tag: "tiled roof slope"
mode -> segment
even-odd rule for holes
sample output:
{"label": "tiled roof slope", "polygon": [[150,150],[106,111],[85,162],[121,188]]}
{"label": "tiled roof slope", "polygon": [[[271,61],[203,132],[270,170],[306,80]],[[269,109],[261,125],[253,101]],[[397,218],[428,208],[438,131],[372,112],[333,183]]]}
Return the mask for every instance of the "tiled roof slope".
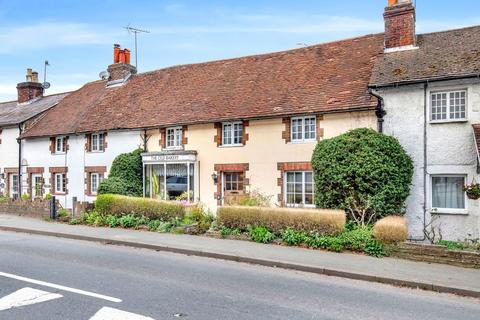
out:
{"label": "tiled roof slope", "polygon": [[383,47],[383,33],[275,53],[173,67],[136,75],[121,87],[105,88],[105,82],[90,83],[69,96],[52,110],[34,127],[25,133],[22,137],[42,136],[78,132],[88,132],[100,130],[144,128],[181,124],[212,122],[224,120],[256,118],[309,113],[318,113],[348,110],[364,110],[374,108],[378,102],[366,91],[375,59]]}
{"label": "tiled roof slope", "polygon": [[62,94],[49,95],[37,100],[27,104],[18,105],[17,101],[15,101],[0,103],[0,126],[9,126],[16,125],[30,119],[35,116],[47,110],[58,103],[62,99],[69,93],[60,93]]}
{"label": "tiled roof slope", "polygon": [[480,74],[480,26],[479,26],[420,35],[417,36],[417,41],[418,49],[386,53],[379,56],[375,65],[370,82],[370,86],[379,86],[399,83],[425,80],[440,79],[447,77],[459,77]]}

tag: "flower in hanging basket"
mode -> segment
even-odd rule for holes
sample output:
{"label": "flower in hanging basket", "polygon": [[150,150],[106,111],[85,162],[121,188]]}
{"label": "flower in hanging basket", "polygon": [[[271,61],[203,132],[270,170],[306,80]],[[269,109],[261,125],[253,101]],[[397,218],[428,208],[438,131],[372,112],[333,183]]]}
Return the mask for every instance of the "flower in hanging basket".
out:
{"label": "flower in hanging basket", "polygon": [[463,187],[463,191],[466,193],[468,198],[471,199],[475,199],[475,200],[480,198],[480,184],[478,183],[473,183],[472,181],[472,184],[468,184]]}

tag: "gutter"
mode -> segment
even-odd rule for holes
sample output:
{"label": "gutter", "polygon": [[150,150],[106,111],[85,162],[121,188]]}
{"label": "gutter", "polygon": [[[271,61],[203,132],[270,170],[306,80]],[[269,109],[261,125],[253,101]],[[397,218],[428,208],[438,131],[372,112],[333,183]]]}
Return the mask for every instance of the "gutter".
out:
{"label": "gutter", "polygon": [[408,80],[396,82],[386,83],[380,84],[368,85],[369,89],[376,89],[388,87],[398,87],[404,85],[421,84],[435,82],[454,80],[468,79],[472,79],[476,78],[480,79],[480,73],[473,73],[471,74],[460,75],[454,76],[445,76],[434,78],[426,78],[414,80]]}

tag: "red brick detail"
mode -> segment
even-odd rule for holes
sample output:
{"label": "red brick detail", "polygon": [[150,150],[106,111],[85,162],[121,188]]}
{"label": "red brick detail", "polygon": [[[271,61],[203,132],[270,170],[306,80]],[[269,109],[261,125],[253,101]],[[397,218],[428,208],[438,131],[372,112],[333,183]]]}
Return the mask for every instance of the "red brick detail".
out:
{"label": "red brick detail", "polygon": [[166,148],[166,128],[161,128],[160,130],[160,134],[159,145],[160,145],[162,149]]}
{"label": "red brick detail", "polygon": [[247,132],[246,134],[246,129],[249,125],[249,121],[248,120],[244,120],[242,123],[243,128],[242,135],[242,144],[245,145],[249,138],[249,134]]}
{"label": "red brick detail", "polygon": [[222,123],[218,122],[216,123],[214,123],[214,128],[215,128],[217,132],[215,136],[214,137],[214,141],[217,145],[218,146],[222,145]]}
{"label": "red brick detail", "polygon": [[9,175],[12,173],[18,174],[18,168],[10,167],[8,168],[4,168],[5,177],[6,189],[6,194],[7,196],[11,196],[10,193],[10,185],[11,183]]}
{"label": "red brick detail", "polygon": [[416,45],[415,24],[415,6],[411,3],[399,4],[386,7],[384,12],[385,32],[385,48],[393,48],[411,45]]}
{"label": "red brick detail", "polygon": [[321,122],[323,119],[323,115],[317,115],[316,118],[316,131],[317,141],[319,141],[323,138],[324,134],[324,130],[325,129],[321,128]]}
{"label": "red brick detail", "polygon": [[107,171],[107,167],[105,166],[86,166],[84,170],[85,170],[85,195],[89,196],[93,196],[95,195],[90,192],[90,184],[91,180],[90,177],[91,173],[96,173],[103,174]]}
{"label": "red brick detail", "polygon": [[188,127],[189,126],[186,125],[182,126],[182,142],[181,142],[183,146],[188,144],[188,137],[186,137],[186,133],[188,129]]}
{"label": "red brick detail", "polygon": [[219,197],[222,193],[222,186],[221,177],[224,172],[242,172],[244,177],[244,187],[250,184],[249,179],[246,178],[246,173],[249,169],[249,163],[238,163],[234,164],[214,164],[214,169],[218,177],[217,186],[217,190],[214,194],[214,197],[217,201],[217,205],[221,205],[223,200]]}
{"label": "red brick detail", "polygon": [[42,182],[43,180],[44,167],[27,167],[27,176],[28,194],[31,194],[32,186],[32,174],[42,174]]}
{"label": "red brick detail", "polygon": [[68,172],[68,167],[49,167],[50,177],[49,181],[50,185],[50,193],[53,195],[63,195],[68,194],[68,175],[67,175],[66,180],[66,192],[64,193],[56,194],[55,191],[55,182],[54,178],[56,173],[65,173],[66,175]]}
{"label": "red brick detail", "polygon": [[91,146],[92,134],[90,133],[86,134],[85,135],[85,151],[89,152],[90,150],[91,152]]}
{"label": "red brick detail", "polygon": [[55,137],[50,137],[50,141],[49,150],[51,154],[54,154],[55,152]]}
{"label": "red brick detail", "polygon": [[280,172],[280,176],[277,180],[277,185],[280,186],[280,192],[278,195],[278,202],[283,206],[285,205],[284,200],[284,183],[283,179],[285,172],[290,171],[310,171],[312,170],[312,166],[310,162],[281,162],[277,163],[277,168]]}
{"label": "red brick detail", "polygon": [[284,130],[282,132],[282,139],[284,139],[286,144],[290,142],[291,134],[291,118],[289,117],[281,119],[284,126]]}

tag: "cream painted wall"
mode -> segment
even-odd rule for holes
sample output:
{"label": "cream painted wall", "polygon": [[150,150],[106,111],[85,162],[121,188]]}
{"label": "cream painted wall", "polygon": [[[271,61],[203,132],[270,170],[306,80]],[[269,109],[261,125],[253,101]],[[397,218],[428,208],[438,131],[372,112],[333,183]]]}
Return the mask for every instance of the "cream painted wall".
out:
{"label": "cream painted wall", "polygon": [[[272,205],[277,203],[278,195],[281,191],[281,187],[277,185],[277,178],[281,178],[281,173],[277,169],[277,162],[309,162],[316,144],[315,142],[303,143],[286,143],[282,138],[282,132],[284,128],[281,118],[271,119],[250,121],[249,126],[245,128],[250,137],[245,146],[235,147],[217,147],[214,138],[217,132],[213,124],[192,125],[188,127],[186,134],[188,142],[184,149],[197,151],[200,166],[199,175],[200,194],[195,196],[210,209],[215,210],[217,203],[214,194],[217,189],[212,180],[211,176],[214,171],[214,164],[249,163],[249,170],[245,175],[250,181],[250,190],[257,190],[271,197]],[[372,110],[371,112],[344,113],[324,115],[324,119],[320,123],[320,127],[324,129],[324,137],[329,138],[358,127],[367,127],[376,128],[376,117]],[[160,137],[158,130],[151,130],[148,145],[148,152],[161,151],[158,141]]]}

